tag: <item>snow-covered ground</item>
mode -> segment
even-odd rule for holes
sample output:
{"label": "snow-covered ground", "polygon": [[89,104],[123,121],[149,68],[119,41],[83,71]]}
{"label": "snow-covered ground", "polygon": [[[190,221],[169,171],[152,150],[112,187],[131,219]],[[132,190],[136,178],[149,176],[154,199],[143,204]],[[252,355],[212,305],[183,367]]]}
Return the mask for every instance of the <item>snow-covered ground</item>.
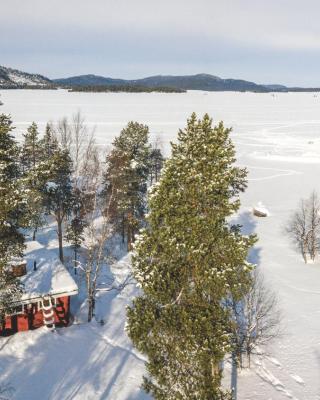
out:
{"label": "snow-covered ground", "polygon": [[[68,93],[64,91],[0,91],[3,104],[0,111],[12,114],[18,138],[31,121],[36,121],[42,130],[47,121],[70,115],[80,109],[89,125],[95,128],[99,144],[107,146],[129,120],[135,120],[148,124],[153,137],[160,136],[166,151],[170,140],[175,140],[178,128],[184,127],[186,119],[194,110],[200,115],[207,111],[216,121],[224,120],[226,125],[235,128],[232,136],[237,147],[239,164],[247,166],[249,170],[249,186],[242,198],[242,207],[238,218],[248,232],[253,230],[260,238],[255,253],[256,259],[268,282],[277,293],[282,314],[282,336],[268,348],[268,355],[255,358],[252,370],[242,372],[239,381],[239,400],[316,400],[320,398],[320,264],[305,264],[284,233],[284,224],[301,197],[308,196],[314,188],[320,193],[320,98],[311,93],[270,94],[189,92],[185,94]],[[124,332],[125,309],[135,289],[130,285],[120,294],[113,292],[101,296],[98,305],[99,318],[103,318],[105,324],[84,324],[80,307],[75,324],[54,334],[41,329],[0,340],[0,382],[10,382],[16,389],[13,399],[147,399],[146,395],[138,389],[143,371],[143,359],[132,347]],[[251,209],[260,203],[268,210],[268,218],[252,217]],[[114,274],[123,274],[125,267],[117,266]],[[46,242],[51,249],[57,245],[53,238]]]}

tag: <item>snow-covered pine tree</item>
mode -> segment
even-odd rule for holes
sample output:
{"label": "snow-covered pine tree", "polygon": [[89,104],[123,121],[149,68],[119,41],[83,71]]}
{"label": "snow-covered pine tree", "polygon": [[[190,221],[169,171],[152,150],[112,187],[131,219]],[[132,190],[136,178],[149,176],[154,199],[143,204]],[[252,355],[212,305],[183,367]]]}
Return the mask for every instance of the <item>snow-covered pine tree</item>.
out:
{"label": "snow-covered pine tree", "polygon": [[74,197],[72,187],[72,162],[68,150],[58,148],[48,162],[48,164],[43,166],[47,171],[42,175],[46,177],[46,184],[43,190],[44,202],[47,213],[53,215],[57,223],[57,230],[59,246],[59,257],[62,263],[64,261],[63,250],[63,225],[67,217],[71,215],[74,204]]}
{"label": "snow-covered pine tree", "polygon": [[28,225],[26,208],[28,195],[21,184],[19,177],[19,171],[18,162],[19,156],[18,147],[11,134],[13,129],[10,117],[2,113],[0,116],[0,315],[1,323],[3,323],[5,313],[9,311],[13,306],[14,302],[17,301],[21,290],[20,282],[13,276],[9,266],[10,261],[14,257],[19,257],[23,255],[24,243],[24,237],[20,229]]}
{"label": "snow-covered pine tree", "polygon": [[[37,231],[45,223],[44,214],[44,208],[42,192],[44,182],[41,180],[41,170],[42,166],[40,165],[43,160],[48,161],[45,155],[45,150],[42,145],[42,142],[39,138],[38,128],[35,122],[33,122],[24,135],[24,142],[23,142],[20,154],[20,163],[22,168],[24,180],[24,186],[28,189],[30,194],[28,203],[29,223],[30,228],[33,230],[33,240],[35,240]],[[40,172],[40,178],[38,175]]]}
{"label": "snow-covered pine tree", "polygon": [[85,200],[84,196],[82,195],[80,190],[76,188],[74,191],[74,198],[73,217],[71,221],[66,230],[65,239],[70,243],[72,248],[74,252],[74,273],[77,274],[78,253],[82,243],[84,239],[84,230],[87,225],[85,220],[82,215],[86,209],[82,204],[82,200]]}
{"label": "snow-covered pine tree", "polygon": [[42,150],[40,144],[38,128],[35,122],[33,122],[24,135],[24,140],[22,145],[21,154],[21,163],[23,171],[26,172],[30,170],[31,168],[35,168],[39,162],[41,158]]}
{"label": "snow-covered pine tree", "polygon": [[158,148],[153,148],[150,153],[150,172],[149,177],[150,175],[150,185],[157,182],[159,180],[164,161],[164,158],[160,149]]}
{"label": "snow-covered pine tree", "polygon": [[127,237],[128,248],[130,249],[135,236],[142,224],[146,208],[146,201],[147,183],[150,165],[150,146],[148,142],[149,128],[145,125],[134,122],[129,122],[127,126],[113,142],[113,149],[107,157],[107,169],[104,177],[106,202],[107,206],[110,211],[111,220],[115,225],[117,231],[122,234],[123,240]]}
{"label": "snow-covered pine tree", "polygon": [[51,124],[47,123],[45,130],[44,136],[43,137],[40,141],[41,150],[42,158],[43,161],[50,159],[54,154],[58,148],[58,142],[56,138],[53,133],[53,128]]}
{"label": "snow-covered pine tree", "polygon": [[241,296],[241,289],[250,283],[250,266],[246,260],[248,251],[256,238],[242,236],[239,227],[230,227],[227,218],[239,209],[239,193],[245,189],[247,171],[235,166],[235,151],[229,135],[230,131],[221,124],[212,128],[212,121],[207,114],[199,121],[193,113],[185,129],[178,132],[178,144],[172,145],[172,157],[166,162],[159,182],[150,189],[149,204],[150,211],[147,220],[147,228],[143,230],[136,243],[133,261],[133,272],[143,294],[136,298],[128,309],[128,333],[137,349],[148,357],[147,366],[148,376],[144,377],[143,388],[159,400],[217,400],[230,398],[221,388],[221,373],[220,364],[231,346],[230,327],[231,319],[222,301],[231,294],[236,298]]}

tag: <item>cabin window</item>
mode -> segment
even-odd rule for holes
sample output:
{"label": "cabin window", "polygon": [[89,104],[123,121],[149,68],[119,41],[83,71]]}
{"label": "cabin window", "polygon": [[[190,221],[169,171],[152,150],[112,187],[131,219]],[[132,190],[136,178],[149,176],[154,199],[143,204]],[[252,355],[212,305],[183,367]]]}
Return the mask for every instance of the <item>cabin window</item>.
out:
{"label": "cabin window", "polygon": [[[53,297],[51,297],[51,303],[54,308],[56,305],[57,299]],[[42,310],[42,301],[40,301],[37,303],[38,309],[38,310]],[[44,300],[43,302],[45,306],[46,306],[50,305],[48,304],[48,300]]]}
{"label": "cabin window", "polygon": [[13,308],[11,313],[9,314],[11,315],[15,315],[24,314],[24,309],[23,305],[19,305]]}

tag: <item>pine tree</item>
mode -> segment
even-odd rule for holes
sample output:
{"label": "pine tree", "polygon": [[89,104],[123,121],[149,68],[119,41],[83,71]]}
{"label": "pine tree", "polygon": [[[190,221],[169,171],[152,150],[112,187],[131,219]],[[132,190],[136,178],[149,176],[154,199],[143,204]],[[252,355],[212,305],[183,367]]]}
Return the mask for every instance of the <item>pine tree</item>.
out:
{"label": "pine tree", "polygon": [[34,121],[31,126],[28,128],[27,133],[23,135],[24,137],[24,141],[22,146],[21,155],[21,161],[22,167],[24,171],[28,171],[32,168],[35,168],[39,162],[41,158],[41,149],[39,136],[38,127]]}
{"label": "pine tree", "polygon": [[231,350],[230,319],[227,308],[223,306],[223,300],[231,294],[238,299],[241,295],[241,289],[250,283],[250,270],[252,266],[246,261],[248,251],[255,241],[255,237],[245,237],[241,235],[239,226],[229,226],[227,218],[239,209],[239,193],[246,188],[246,170],[234,166],[235,150],[229,136],[231,130],[224,128],[222,122],[214,128],[208,114],[198,121],[194,113],[188,121],[187,128],[178,132],[178,144],[172,145],[172,157],[166,163],[159,182],[150,189],[149,204],[150,209],[146,229],[142,231],[136,243],[133,261],[133,272],[143,294],[135,299],[132,306],[128,308],[128,333],[137,349],[148,357],[147,368],[148,376],[144,377],[143,388],[157,399],[176,400],[214,400],[230,398],[221,388],[221,373],[220,365],[226,353]]}
{"label": "pine tree", "polygon": [[24,242],[24,238],[19,228],[26,226],[27,222],[24,215],[26,208],[26,197],[19,180],[19,175],[18,160],[19,156],[18,147],[10,133],[13,129],[11,119],[3,113],[0,117],[0,196],[1,200],[0,205],[0,259],[7,261],[11,257],[20,256],[23,254]]}
{"label": "pine tree", "polygon": [[3,324],[5,314],[17,300],[21,291],[21,286],[18,280],[13,276],[9,266],[10,261],[15,257],[22,257],[24,248],[24,237],[20,229],[28,226],[26,207],[28,198],[19,178],[19,171],[18,162],[19,156],[18,147],[11,134],[13,127],[9,116],[2,114],[0,116],[0,315],[1,323]]}
{"label": "pine tree", "polygon": [[41,196],[42,189],[41,184],[39,187],[39,181],[37,175],[41,169],[40,163],[44,160],[48,161],[45,156],[41,141],[39,138],[38,126],[33,122],[24,135],[24,141],[22,146],[20,159],[24,177],[25,186],[29,191],[28,211],[29,217],[29,224],[33,231],[33,240],[35,240],[38,229],[45,223],[44,214],[44,208],[42,194]]}
{"label": "pine tree", "polygon": [[72,183],[71,179],[72,173],[72,162],[67,150],[61,149],[58,148],[50,159],[45,167],[46,171],[43,175],[46,179],[46,184],[43,190],[44,202],[47,213],[53,215],[57,223],[57,230],[59,246],[59,257],[62,263],[64,261],[63,250],[63,225],[67,217],[71,215],[74,204],[74,197],[72,189]]}
{"label": "pine tree", "polygon": [[164,161],[164,158],[159,148],[155,148],[151,150],[150,155],[150,182],[151,186],[154,183],[158,182],[163,165]]}
{"label": "pine tree", "polygon": [[53,129],[51,124],[47,123],[44,136],[40,141],[41,150],[42,158],[43,161],[50,159],[58,149],[58,142],[56,138],[53,133]]}
{"label": "pine tree", "polygon": [[107,157],[107,170],[105,176],[105,191],[106,203],[111,211],[111,218],[116,226],[116,230],[122,234],[123,239],[127,238],[128,247],[130,250],[135,235],[143,224],[144,216],[146,209],[146,199],[147,183],[150,165],[150,146],[148,143],[148,138],[149,130],[147,126],[134,122],[129,122],[127,126],[114,141],[112,150]]}
{"label": "pine tree", "polygon": [[79,189],[75,189],[74,198],[73,217],[70,224],[67,228],[65,238],[71,245],[73,249],[74,253],[74,273],[77,274],[78,260],[78,253],[82,243],[84,239],[84,230],[87,225],[86,221],[83,217],[84,211],[84,207],[82,203],[83,197]]}

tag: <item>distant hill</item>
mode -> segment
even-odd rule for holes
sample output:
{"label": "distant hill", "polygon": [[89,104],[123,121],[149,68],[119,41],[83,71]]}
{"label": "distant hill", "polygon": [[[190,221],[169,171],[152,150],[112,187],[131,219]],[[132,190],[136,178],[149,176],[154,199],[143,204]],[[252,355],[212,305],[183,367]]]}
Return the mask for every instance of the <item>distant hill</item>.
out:
{"label": "distant hill", "polygon": [[60,85],[69,86],[97,86],[126,85],[128,81],[122,79],[118,79],[108,78],[91,74],[87,75],[84,75],[58,79],[53,79],[53,82]]}
{"label": "distant hill", "polygon": [[152,91],[165,92],[182,92],[188,90],[217,91],[233,91],[265,93],[272,92],[319,92],[320,88],[311,88],[287,87],[283,85],[276,84],[264,85],[240,79],[223,79],[214,75],[206,74],[187,75],[183,76],[161,75],[153,76],[135,80],[117,79],[90,74],[51,80],[41,75],[28,73],[6,67],[0,66],[0,89],[12,89],[27,88],[54,89],[58,87],[63,87],[73,91],[84,91],[101,92],[105,91],[112,92],[120,91],[129,92],[148,92]]}
{"label": "distant hill", "polygon": [[13,88],[36,87],[43,88],[47,87],[51,87],[53,84],[49,79],[41,75],[28,73],[13,69],[0,66],[0,88]]}
{"label": "distant hill", "polygon": [[276,84],[266,84],[268,85],[264,85],[264,86],[272,91],[285,91],[289,89],[289,88],[285,87],[287,86]]}
{"label": "distant hill", "polygon": [[265,92],[271,91],[266,86],[243,80],[231,79],[224,79],[208,74],[196,74],[198,75],[178,76],[166,76],[160,75],[134,80],[115,79],[92,75],[83,75],[60,79],[55,79],[52,81],[59,85],[74,86],[104,86],[119,85],[126,86],[134,85],[153,88],[162,87],[173,88],[187,90],[222,91],[242,91]]}

